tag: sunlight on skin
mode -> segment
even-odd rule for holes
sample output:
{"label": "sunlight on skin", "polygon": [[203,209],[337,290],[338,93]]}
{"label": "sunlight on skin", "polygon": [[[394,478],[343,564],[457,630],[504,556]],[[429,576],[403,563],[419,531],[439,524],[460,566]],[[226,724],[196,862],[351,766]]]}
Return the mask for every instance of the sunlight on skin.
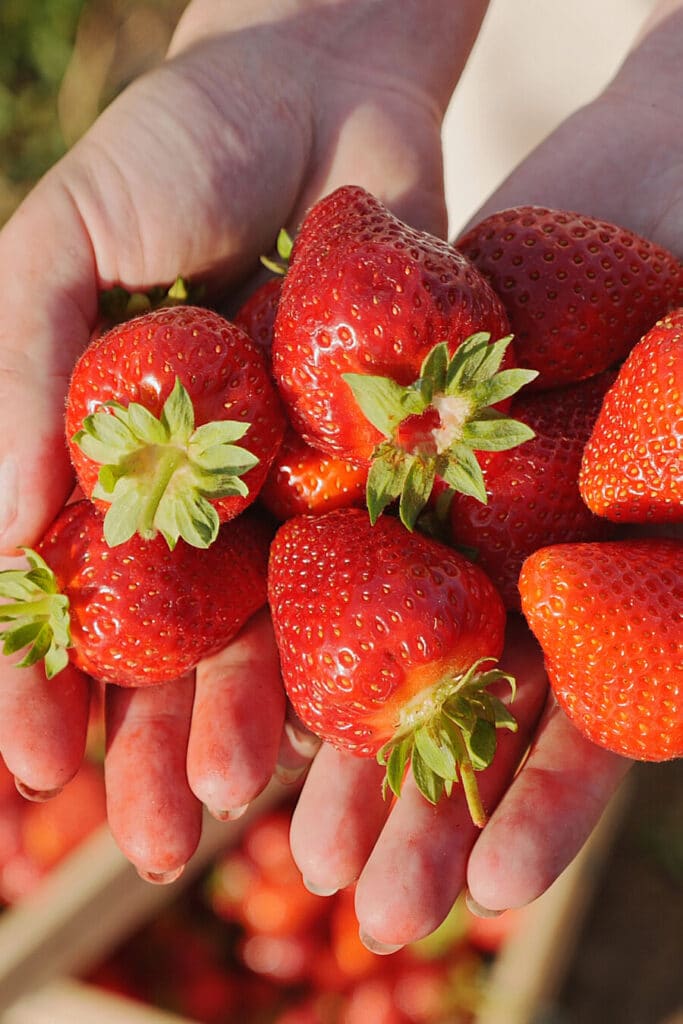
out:
{"label": "sunlight on skin", "polygon": [[188,778],[193,792],[219,818],[246,805],[265,788],[274,770],[285,716],[285,700],[279,673],[279,662],[268,614],[263,611],[253,617],[226,650],[199,664],[187,757]]}
{"label": "sunlight on skin", "polygon": [[599,747],[582,737],[551,698],[528,759],[473,848],[469,861],[467,877],[469,892],[482,907],[499,910],[525,905],[543,893],[571,861],[599,820],[610,798],[631,765],[630,761]]}
{"label": "sunlight on skin", "polygon": [[122,851],[140,872],[164,876],[182,869],[197,847],[201,830],[201,804],[190,790],[186,775],[186,752],[194,687],[194,676],[187,676],[174,682],[141,688],[106,687],[106,740],[105,783],[107,794],[107,813],[112,835]]}

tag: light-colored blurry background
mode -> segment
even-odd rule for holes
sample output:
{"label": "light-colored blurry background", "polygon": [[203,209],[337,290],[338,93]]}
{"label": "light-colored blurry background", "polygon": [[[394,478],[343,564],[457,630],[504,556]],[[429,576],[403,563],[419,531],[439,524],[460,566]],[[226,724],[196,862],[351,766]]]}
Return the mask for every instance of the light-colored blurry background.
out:
{"label": "light-colored blurry background", "polygon": [[570,113],[592,99],[612,77],[644,21],[656,5],[653,0],[492,0],[481,32],[447,114],[444,129],[444,150],[447,196],[452,233],[456,233],[509,172],[543,138]]}

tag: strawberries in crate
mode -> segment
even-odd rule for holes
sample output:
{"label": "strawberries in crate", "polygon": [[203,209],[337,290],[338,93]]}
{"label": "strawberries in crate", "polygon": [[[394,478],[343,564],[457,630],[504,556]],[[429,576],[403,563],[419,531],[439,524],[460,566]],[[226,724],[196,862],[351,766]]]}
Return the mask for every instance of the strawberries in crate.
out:
{"label": "strawberries in crate", "polygon": [[[105,792],[102,768],[86,760],[72,780],[66,784],[61,792],[44,802],[35,802],[22,798],[15,789],[13,798],[7,797],[7,804],[0,800],[0,898],[9,903],[15,903],[31,893],[36,886],[70,853],[78,847],[106,819]],[[11,798],[11,819],[6,816]]]}

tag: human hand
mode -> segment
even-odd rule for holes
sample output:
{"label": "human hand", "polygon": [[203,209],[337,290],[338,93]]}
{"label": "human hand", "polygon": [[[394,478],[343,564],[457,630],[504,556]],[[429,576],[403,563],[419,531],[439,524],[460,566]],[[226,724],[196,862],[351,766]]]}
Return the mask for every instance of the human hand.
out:
{"label": "human hand", "polygon": [[[181,20],[165,64],[138,81],[109,107],[83,139],[41,181],[0,234],[0,271],[9,283],[0,316],[0,551],[34,545],[67,498],[74,484],[63,438],[64,398],[71,370],[97,323],[99,292],[114,283],[139,291],[182,275],[205,284],[215,302],[241,282],[270,248],[280,225],[296,226],[307,206],[338,185],[356,181],[380,196],[407,220],[439,234],[446,232],[440,149],[440,119],[487,5],[480,0],[454,5],[438,0],[406,5],[400,20],[392,15],[390,2],[284,0],[226,4],[194,0]],[[291,774],[302,759],[283,733],[284,705],[272,637],[263,617],[255,618],[225,653],[202,663],[195,676],[145,690],[122,691],[108,686],[106,778],[109,820],[117,842],[142,874],[162,882],[176,876],[197,845],[202,802],[220,817],[232,817],[264,787],[278,757]],[[13,669],[7,662],[0,683],[0,748],[24,795],[39,799],[55,793],[72,777],[83,757],[91,682],[71,665],[49,683],[40,668]]]}
{"label": "human hand", "polygon": [[[481,833],[471,825],[459,793],[431,808],[409,783],[391,810],[378,795],[381,770],[374,763],[358,761],[324,745],[314,761],[294,815],[291,843],[300,869],[312,890],[328,893],[356,881],[356,907],[362,934],[369,947],[384,953],[431,932],[445,916],[459,891],[466,886],[473,904],[481,913],[523,905],[543,893],[578,852],[631,763],[586,741],[574,728],[547,694],[541,652],[520,620],[511,623],[511,634],[500,666],[516,676],[519,690],[513,707],[520,727],[516,734],[502,733],[494,763],[481,777],[482,795],[492,815]],[[530,202],[579,211],[621,224],[664,245],[681,257],[682,198],[678,169],[681,161],[680,116],[669,98],[680,93],[680,43],[683,36],[683,11],[679,10],[635,50],[611,85],[599,99],[573,116],[515,171],[472,220],[477,221],[495,209]],[[529,752],[518,774],[514,774],[527,748]]]}

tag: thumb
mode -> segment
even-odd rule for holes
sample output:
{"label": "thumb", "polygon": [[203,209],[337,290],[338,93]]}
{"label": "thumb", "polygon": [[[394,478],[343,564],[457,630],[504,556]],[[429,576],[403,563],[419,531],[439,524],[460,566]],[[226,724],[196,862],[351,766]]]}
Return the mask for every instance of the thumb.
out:
{"label": "thumb", "polygon": [[0,232],[0,279],[6,284],[0,310],[0,552],[11,553],[19,546],[35,544],[65,500],[72,486],[72,475],[64,436],[63,417],[65,396],[72,364],[89,337],[97,306],[95,278],[89,241],[68,192],[50,174],[34,190]]}

